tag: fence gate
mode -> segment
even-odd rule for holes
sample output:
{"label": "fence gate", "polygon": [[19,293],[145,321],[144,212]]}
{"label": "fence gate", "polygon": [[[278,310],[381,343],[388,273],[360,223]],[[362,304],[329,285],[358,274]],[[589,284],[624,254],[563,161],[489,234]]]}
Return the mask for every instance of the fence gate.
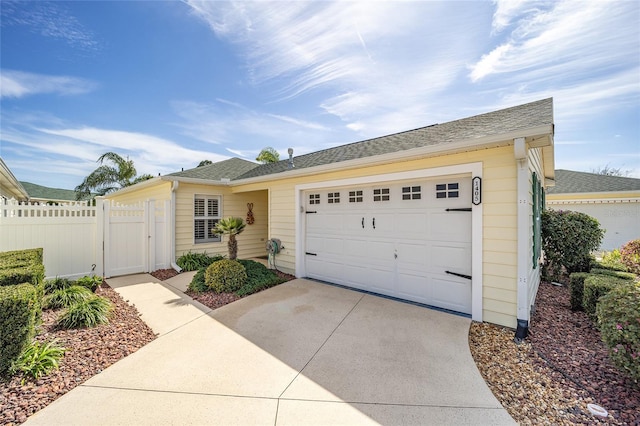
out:
{"label": "fence gate", "polygon": [[169,201],[157,203],[153,200],[131,205],[122,205],[104,200],[102,210],[98,205],[98,222],[103,224],[103,251],[103,269],[105,277],[109,277],[137,273],[147,272],[170,267],[169,243],[170,225],[169,215],[170,209]]}

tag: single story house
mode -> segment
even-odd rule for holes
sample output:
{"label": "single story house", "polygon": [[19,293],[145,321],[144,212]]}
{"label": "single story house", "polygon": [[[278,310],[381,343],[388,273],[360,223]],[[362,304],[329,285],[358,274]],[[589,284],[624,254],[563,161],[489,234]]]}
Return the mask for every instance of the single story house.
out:
{"label": "single story house", "polygon": [[606,231],[600,247],[601,251],[609,251],[620,248],[629,241],[640,238],[640,179],[565,170],[555,170],[556,182],[555,187],[549,188],[546,197],[546,203],[548,208],[556,210],[568,210],[582,212],[597,219]]}
{"label": "single story house", "polygon": [[544,189],[554,181],[553,103],[551,98],[497,111],[331,148],[263,165],[235,158],[206,166],[154,178],[108,195],[108,199],[125,204],[153,199],[170,201],[173,217],[172,251],[176,257],[188,252],[226,253],[226,241],[209,230],[219,218],[231,216],[246,217],[250,210],[256,220],[238,237],[239,257],[265,256],[265,242],[272,237],[282,240],[283,250],[276,256],[277,268],[290,273],[424,304],[468,315],[473,319],[517,328],[516,336],[525,337],[540,278],[540,222]]}
{"label": "single story house", "polygon": [[5,205],[8,200],[13,199],[22,202],[28,201],[29,195],[23,186],[16,178],[0,156],[0,203]]}

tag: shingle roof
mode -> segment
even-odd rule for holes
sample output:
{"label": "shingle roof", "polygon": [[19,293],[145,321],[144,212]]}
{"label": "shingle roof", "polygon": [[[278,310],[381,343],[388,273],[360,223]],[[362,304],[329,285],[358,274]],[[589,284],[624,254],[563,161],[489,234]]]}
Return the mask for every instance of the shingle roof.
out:
{"label": "shingle roof", "polygon": [[27,182],[20,182],[27,192],[30,198],[34,198],[50,200],[54,201],[57,200],[61,200],[76,201],[76,195],[75,191],[71,190],[56,188],[52,188],[39,185]]}
{"label": "shingle roof", "polygon": [[555,170],[555,186],[548,188],[547,193],[552,194],[583,193],[611,192],[628,191],[640,191],[640,179],[624,177],[610,176],[584,172],[580,172],[565,170]]}
{"label": "shingle roof", "polygon": [[174,176],[218,181],[224,178],[232,180],[243,174],[248,172],[252,169],[259,166],[259,164],[237,158],[230,158],[230,159],[208,165],[195,168],[179,172],[168,174],[168,176]]}
{"label": "shingle roof", "polygon": [[[299,169],[413,149],[423,147],[441,145],[453,142],[509,133],[546,125],[553,125],[553,106],[552,97],[543,100],[445,123],[433,125],[399,133],[340,146],[299,156],[294,158],[295,169]],[[235,179],[250,178],[288,171],[288,159],[277,162],[258,166],[239,176]]]}

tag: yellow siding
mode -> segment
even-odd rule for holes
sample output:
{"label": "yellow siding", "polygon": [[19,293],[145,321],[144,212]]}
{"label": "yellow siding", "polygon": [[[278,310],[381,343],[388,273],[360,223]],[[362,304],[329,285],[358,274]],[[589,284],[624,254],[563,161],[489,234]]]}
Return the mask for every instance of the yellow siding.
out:
{"label": "yellow siding", "polygon": [[120,195],[116,194],[108,194],[107,197],[109,200],[113,200],[121,204],[133,204],[153,199],[157,201],[171,200],[171,182],[161,181],[157,181],[159,182],[155,185],[137,190],[130,191]]}
{"label": "yellow siding", "polygon": [[484,284],[483,305],[484,320],[515,328],[516,320],[516,307],[517,275],[515,259],[516,246],[517,202],[516,164],[511,145],[501,148],[394,163],[348,170],[327,172],[322,174],[284,179],[276,181],[233,186],[233,193],[268,188],[270,195],[270,222],[269,237],[280,238],[286,248],[277,256],[278,264],[284,271],[295,272],[295,185],[431,168],[477,162],[483,162],[483,232],[484,236],[483,253],[483,280]]}
{"label": "yellow siding", "polygon": [[194,230],[193,201],[196,194],[203,195],[222,196],[222,208],[221,213],[222,217],[236,216],[246,220],[248,209],[247,203],[253,203],[254,224],[246,226],[244,232],[237,236],[239,258],[248,258],[267,255],[265,247],[268,227],[268,196],[266,190],[232,194],[231,190],[227,187],[181,183],[176,194],[176,258],[187,252],[197,252],[201,253],[227,255],[227,240],[224,236],[221,242],[205,243],[194,244]]}

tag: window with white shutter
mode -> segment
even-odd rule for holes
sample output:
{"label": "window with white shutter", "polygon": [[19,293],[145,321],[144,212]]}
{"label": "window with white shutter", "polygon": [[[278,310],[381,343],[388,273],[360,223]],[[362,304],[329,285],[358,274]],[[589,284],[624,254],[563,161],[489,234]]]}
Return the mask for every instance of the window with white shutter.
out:
{"label": "window with white shutter", "polygon": [[221,236],[213,233],[212,230],[221,217],[221,196],[195,195],[194,202],[194,242],[198,243],[221,242]]}

